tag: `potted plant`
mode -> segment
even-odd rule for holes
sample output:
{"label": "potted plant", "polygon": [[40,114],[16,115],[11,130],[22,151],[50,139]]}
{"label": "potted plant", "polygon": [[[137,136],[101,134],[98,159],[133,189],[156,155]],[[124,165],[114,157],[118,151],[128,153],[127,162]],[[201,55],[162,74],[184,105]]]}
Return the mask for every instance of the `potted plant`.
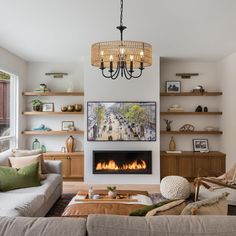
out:
{"label": "potted plant", "polygon": [[108,192],[108,196],[111,198],[115,198],[117,194],[116,190],[116,186],[108,186],[107,188]]}
{"label": "potted plant", "polygon": [[32,103],[32,107],[34,111],[42,111],[42,104],[43,104],[41,100],[37,99],[34,99],[30,102]]}

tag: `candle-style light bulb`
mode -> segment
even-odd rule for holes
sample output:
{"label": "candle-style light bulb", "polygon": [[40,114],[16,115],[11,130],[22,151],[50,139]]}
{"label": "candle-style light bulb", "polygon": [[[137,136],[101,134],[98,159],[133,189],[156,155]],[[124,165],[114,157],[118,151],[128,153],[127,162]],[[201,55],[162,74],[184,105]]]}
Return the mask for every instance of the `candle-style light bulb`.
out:
{"label": "candle-style light bulb", "polygon": [[124,55],[125,51],[126,50],[122,47],[121,49],[120,47],[120,54],[123,55]]}
{"label": "candle-style light bulb", "polygon": [[130,61],[133,61],[134,60],[134,56],[132,55],[130,55]]}
{"label": "candle-style light bulb", "polygon": [[141,52],[140,50],[140,56],[142,60],[144,55],[143,49]]}
{"label": "candle-style light bulb", "polygon": [[110,58],[110,62],[114,61],[113,60],[113,56],[111,54],[109,60]]}

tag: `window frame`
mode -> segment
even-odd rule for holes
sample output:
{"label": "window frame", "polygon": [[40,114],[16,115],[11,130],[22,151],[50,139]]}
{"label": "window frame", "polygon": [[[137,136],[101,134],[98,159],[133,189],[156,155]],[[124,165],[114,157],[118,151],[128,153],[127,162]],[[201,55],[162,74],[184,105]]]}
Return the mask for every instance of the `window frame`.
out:
{"label": "window frame", "polygon": [[18,147],[19,135],[18,131],[19,123],[18,119],[19,117],[19,78],[18,76],[4,70],[0,69],[0,71],[10,75],[10,135],[6,136],[0,136],[0,142],[9,140],[10,142],[10,144],[9,149],[0,152],[1,153],[13,148],[17,148]]}

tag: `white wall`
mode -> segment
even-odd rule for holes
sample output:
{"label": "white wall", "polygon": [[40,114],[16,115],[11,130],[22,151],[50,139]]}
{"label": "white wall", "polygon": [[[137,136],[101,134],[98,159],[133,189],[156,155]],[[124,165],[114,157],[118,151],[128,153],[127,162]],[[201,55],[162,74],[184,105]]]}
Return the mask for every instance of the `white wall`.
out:
{"label": "white wall", "polygon": [[2,70],[13,74],[19,77],[19,111],[18,124],[19,122],[18,132],[19,136],[18,145],[23,148],[25,145],[25,140],[23,136],[21,134],[21,130],[23,130],[25,126],[25,123],[22,115],[21,114],[24,109],[24,104],[22,96],[22,91],[24,90],[27,73],[27,62],[13,54],[6,50],[0,47],[0,70]]}
{"label": "white wall", "polygon": [[[192,62],[181,60],[162,59],[161,62],[161,76],[160,89],[163,93],[165,90],[165,81],[181,81],[181,90],[186,92],[190,91],[198,85],[202,85],[206,91],[222,91],[218,80],[217,63],[204,61],[200,62]],[[199,105],[208,107],[209,111],[221,111],[220,102],[223,96],[215,97],[207,97],[161,97],[161,111],[166,111],[172,104],[177,104],[184,108],[185,111],[195,111],[195,108]],[[162,116],[160,122],[161,126],[161,130],[166,130],[166,125],[162,118],[173,120],[172,126],[172,130],[178,130],[183,125],[187,123],[194,125],[196,130],[204,130],[205,127],[210,126],[219,127],[222,116],[195,116],[191,115],[181,116],[167,115],[169,116]],[[176,135],[175,138],[178,150],[192,150],[192,138],[208,138],[210,150],[222,150],[220,143],[220,137],[212,135]],[[161,150],[168,150],[170,135],[161,135]],[[181,79],[180,77],[176,77],[176,73],[199,73],[199,76],[193,77],[190,79]]]}
{"label": "white wall", "polygon": [[[159,58],[154,57],[153,63],[152,67],[145,69],[142,77],[137,79],[132,79],[129,81],[123,78],[119,78],[114,81],[110,79],[106,79],[102,77],[100,70],[91,66],[88,61],[85,67],[85,104],[89,101],[157,101],[157,142],[88,142],[86,135],[84,144],[85,148],[85,182],[88,183],[120,184],[124,183],[129,184],[138,184],[159,183],[160,179],[159,148],[159,68]],[[92,150],[152,150],[152,156],[153,164],[152,175],[92,175]]]}
{"label": "white wall", "polygon": [[[82,61],[67,63],[51,63],[31,62],[28,64],[27,85],[25,88],[25,91],[32,91],[36,88],[38,88],[40,83],[46,83],[51,90],[52,91],[66,91],[69,83],[71,82],[73,85],[73,91],[84,91],[84,82],[83,65],[83,61]],[[64,115],[60,116],[25,116],[25,119],[27,119],[26,129],[31,129],[37,127],[41,124],[45,124],[45,125],[53,130],[61,130],[61,125],[62,121],[74,121],[76,129],[84,130],[84,120],[83,116],[77,115]],[[65,146],[65,141],[68,136],[31,136],[27,138],[27,148],[31,148],[32,142],[35,137],[39,138],[40,143],[45,145],[48,151],[60,151],[62,146]],[[59,96],[53,97],[40,97],[39,99],[45,102],[53,102],[55,111],[60,111],[61,106],[78,103],[83,104],[83,97],[71,96],[67,96],[63,97]],[[66,72],[69,74],[63,78],[54,78],[51,76],[46,76],[45,73],[47,72]],[[77,140],[76,150],[83,150],[83,137],[79,136],[74,136]],[[25,97],[26,110],[31,110],[31,100],[36,97]]]}
{"label": "white wall", "polygon": [[236,128],[236,108],[235,104],[236,98],[236,90],[235,92],[236,84],[236,53],[232,54],[233,55],[228,56],[220,61],[218,71],[220,79],[220,86],[223,92],[221,107],[223,113],[223,117],[221,121],[221,127],[225,134],[222,137],[222,141],[223,151],[227,154],[226,163],[226,168],[229,169],[232,165],[236,163],[236,150],[235,148],[236,144],[235,140]]}

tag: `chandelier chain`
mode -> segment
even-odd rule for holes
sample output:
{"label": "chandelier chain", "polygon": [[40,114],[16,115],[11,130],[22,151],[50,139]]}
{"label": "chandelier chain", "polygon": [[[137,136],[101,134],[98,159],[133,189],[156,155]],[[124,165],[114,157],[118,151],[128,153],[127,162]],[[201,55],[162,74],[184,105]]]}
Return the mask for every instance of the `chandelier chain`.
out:
{"label": "chandelier chain", "polygon": [[120,3],[121,4],[120,11],[120,26],[123,26],[123,0],[121,0]]}

